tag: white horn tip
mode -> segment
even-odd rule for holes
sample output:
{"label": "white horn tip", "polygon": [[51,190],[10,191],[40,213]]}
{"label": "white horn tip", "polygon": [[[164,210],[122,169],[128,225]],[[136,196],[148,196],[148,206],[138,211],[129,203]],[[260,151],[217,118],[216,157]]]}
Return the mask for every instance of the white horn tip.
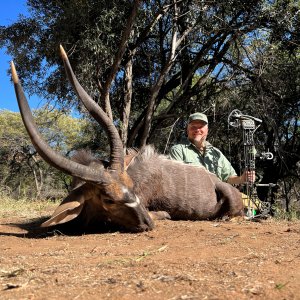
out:
{"label": "white horn tip", "polygon": [[67,59],[68,58],[66,53],[62,45],[60,45],[60,52],[63,59]]}
{"label": "white horn tip", "polygon": [[12,60],[11,62],[11,67],[12,79],[15,84],[16,84],[20,81],[19,80],[15,66]]}

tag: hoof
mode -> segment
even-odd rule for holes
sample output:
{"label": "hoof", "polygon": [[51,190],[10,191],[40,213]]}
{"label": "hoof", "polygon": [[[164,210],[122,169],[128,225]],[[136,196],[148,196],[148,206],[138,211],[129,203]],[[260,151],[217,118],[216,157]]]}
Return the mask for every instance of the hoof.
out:
{"label": "hoof", "polygon": [[153,221],[154,220],[160,220],[171,219],[171,216],[165,211],[150,211],[149,214]]}

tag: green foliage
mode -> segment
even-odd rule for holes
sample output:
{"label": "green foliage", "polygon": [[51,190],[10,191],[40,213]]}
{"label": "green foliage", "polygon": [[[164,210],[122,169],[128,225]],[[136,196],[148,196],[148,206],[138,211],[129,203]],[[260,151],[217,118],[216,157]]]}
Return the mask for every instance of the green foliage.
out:
{"label": "green foliage", "polygon": [[273,206],[273,210],[274,216],[275,219],[280,220],[295,221],[300,219],[300,210],[299,205],[296,204],[296,201],[289,210],[288,212],[282,205],[278,203],[277,205]]}
{"label": "green foliage", "polygon": [[[275,1],[257,0],[219,0],[208,2],[190,0],[177,2],[166,0],[141,1],[131,34],[127,41],[124,52],[109,90],[115,124],[122,125],[119,130],[128,132],[127,146],[138,146],[143,143],[142,139],[147,120],[152,121],[147,141],[153,143],[162,151],[175,142],[185,133],[185,120],[191,112],[199,111],[208,113],[210,128],[210,141],[230,157],[237,171],[241,166],[242,140],[241,132],[228,130],[227,117],[234,108],[262,119],[262,124],[255,136],[258,152],[271,151],[275,156],[274,161],[266,163],[258,161],[257,165],[265,182],[275,182],[287,176],[297,178],[296,163],[300,161],[299,128],[299,88],[300,84],[299,69],[299,15],[299,1],[279,0]],[[26,91],[30,93],[38,93],[46,99],[58,101],[62,108],[81,107],[66,81],[58,51],[59,44],[63,44],[68,53],[73,68],[80,82],[97,103],[103,107],[104,86],[110,75],[134,1],[73,0],[67,1],[47,0],[27,0],[32,15],[21,18],[9,26],[0,28],[0,43],[14,58]],[[99,125],[92,122],[83,126],[74,124],[69,120],[52,123],[48,121],[58,117],[44,115],[40,112],[41,130],[51,145],[66,154],[76,148],[88,146],[93,149],[108,150],[108,142],[104,137]],[[125,113],[124,94],[132,94],[130,112]],[[19,138],[29,153],[34,151],[19,131]],[[132,75],[126,75],[128,62],[132,63]],[[127,129],[123,117],[126,113],[130,117]],[[176,50],[172,48],[174,35],[177,42]],[[148,111],[150,100],[154,100],[153,109]],[[77,125],[83,129],[78,134]],[[126,86],[131,79],[132,85]],[[174,58],[170,59],[173,50]],[[49,131],[48,124],[52,126]]]}
{"label": "green foliage", "polygon": [[124,19],[124,15],[127,11],[127,1],[82,1],[74,0],[68,1],[46,0],[31,0],[26,2],[32,14],[28,18],[22,17],[15,23],[1,30],[0,34],[2,42],[6,47],[8,52],[13,56],[25,89],[29,93],[36,93],[50,100],[57,100],[74,106],[73,94],[67,85],[63,83],[65,79],[65,74],[61,67],[62,62],[59,57],[58,47],[61,43],[71,54],[73,67],[86,88],[93,96],[97,91],[97,73],[103,73],[111,63],[111,53],[117,48]]}
{"label": "green foliage", "polygon": [[[0,184],[7,193],[19,198],[26,197],[38,197],[61,198],[65,193],[66,189],[70,183],[70,177],[62,174],[58,171],[52,168],[39,157],[32,145],[22,122],[20,114],[7,111],[0,111],[0,139],[1,143],[0,172]],[[45,140],[51,147],[65,155],[71,154],[74,149],[86,144],[90,139],[87,128],[89,126],[86,120],[77,119],[67,116],[56,110],[41,109],[34,112],[35,118],[38,125],[39,129]]]}
{"label": "green foliage", "polygon": [[[120,67],[118,75],[111,90],[111,99],[116,119],[121,119],[122,109],[122,98],[124,79],[124,67],[130,54],[130,49],[136,50],[133,62],[134,96],[132,116],[135,121],[139,118],[148,102],[152,87],[161,73],[167,61],[171,45],[171,32],[176,27],[179,39],[188,31],[184,37],[184,41],[176,50],[176,58],[157,99],[157,108],[162,100],[167,100],[170,106],[164,110],[176,114],[181,110],[187,114],[193,110],[207,108],[213,95],[224,89],[223,83],[231,79],[232,73],[228,71],[232,57],[229,50],[242,39],[255,40],[255,33],[261,28],[275,32],[280,23],[282,33],[290,29],[291,25],[280,21],[285,17],[284,13],[293,13],[294,7],[266,1],[241,1],[233,0],[225,2],[220,0],[208,4],[197,1],[187,1],[178,4],[178,20],[175,24],[173,1],[142,1],[133,32],[128,42],[128,48]],[[47,99],[56,100],[66,106],[78,106],[77,101],[67,85],[63,84],[65,77],[58,54],[58,47],[61,43],[68,51],[74,69],[80,81],[95,100],[100,101],[101,87],[106,80],[120,41],[123,30],[132,5],[132,1],[113,1],[93,0],[83,1],[31,0],[27,2],[32,15],[27,18],[22,17],[15,23],[0,30],[2,43],[14,58],[27,92],[40,94]],[[188,79],[183,90],[178,95],[179,87]],[[160,12],[162,14],[158,22],[152,23]],[[241,63],[237,55],[233,61],[237,64]],[[176,99],[169,98],[170,91],[174,93]],[[280,6],[280,12],[273,16],[274,12]],[[146,30],[152,24],[151,31]],[[194,76],[200,78],[195,82]],[[131,124],[135,126],[132,119]],[[176,102],[176,106],[171,102]]]}

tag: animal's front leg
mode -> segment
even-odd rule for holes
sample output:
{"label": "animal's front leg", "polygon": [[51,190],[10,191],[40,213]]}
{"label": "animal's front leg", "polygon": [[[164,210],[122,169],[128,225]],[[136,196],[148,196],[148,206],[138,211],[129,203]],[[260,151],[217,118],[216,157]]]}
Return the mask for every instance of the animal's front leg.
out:
{"label": "animal's front leg", "polygon": [[154,220],[160,220],[171,219],[171,216],[165,211],[150,211],[149,214],[153,221]]}

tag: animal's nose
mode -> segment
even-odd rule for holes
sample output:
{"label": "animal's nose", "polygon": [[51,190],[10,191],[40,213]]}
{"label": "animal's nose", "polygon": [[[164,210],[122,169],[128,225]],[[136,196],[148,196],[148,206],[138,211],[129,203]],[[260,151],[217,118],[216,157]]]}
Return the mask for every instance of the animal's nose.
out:
{"label": "animal's nose", "polygon": [[137,229],[139,232],[148,231],[152,230],[154,227],[154,223],[150,216],[148,218],[148,216],[143,220],[144,221],[140,223]]}
{"label": "animal's nose", "polygon": [[144,223],[145,224],[141,224],[141,229],[142,227],[143,231],[149,231],[153,229],[154,227],[154,223],[151,217],[149,216],[148,218],[148,215]]}
{"label": "animal's nose", "polygon": [[153,229],[154,227],[153,221],[152,224],[144,224],[140,225],[137,229],[138,232],[149,231]]}

